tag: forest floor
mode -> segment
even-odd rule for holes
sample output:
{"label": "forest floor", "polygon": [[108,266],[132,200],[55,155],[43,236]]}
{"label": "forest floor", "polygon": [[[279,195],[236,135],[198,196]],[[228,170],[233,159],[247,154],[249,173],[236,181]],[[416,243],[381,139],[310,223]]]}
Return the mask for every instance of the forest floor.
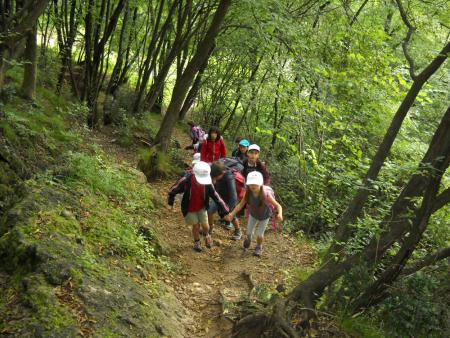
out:
{"label": "forest floor", "polygon": [[[163,239],[169,247],[169,257],[173,268],[163,277],[165,282],[186,309],[188,318],[186,330],[190,337],[230,337],[234,321],[226,313],[230,311],[227,305],[237,302],[257,287],[263,285],[270,289],[291,279],[298,267],[307,269],[312,267],[316,259],[315,251],[308,243],[300,241],[282,230],[275,232],[271,230],[266,231],[263,255],[259,258],[252,255],[255,243],[246,251],[242,246],[244,235],[240,241],[229,240],[233,230],[226,230],[220,226],[217,219],[212,236],[215,245],[207,250],[202,239],[203,252],[199,253],[192,249],[193,240],[190,227],[186,226],[179,208],[179,199],[176,199],[174,211],[164,208],[158,210],[159,231],[165,235]],[[96,134],[94,140],[119,163],[136,168],[137,162],[137,149],[121,147],[115,143],[113,136],[107,128]],[[169,189],[175,183],[177,176],[149,183],[165,203]],[[179,130],[175,130],[173,137],[182,145],[189,144],[188,136]],[[186,161],[190,161],[191,154],[186,151]],[[245,220],[242,220],[243,235],[245,232]]]}

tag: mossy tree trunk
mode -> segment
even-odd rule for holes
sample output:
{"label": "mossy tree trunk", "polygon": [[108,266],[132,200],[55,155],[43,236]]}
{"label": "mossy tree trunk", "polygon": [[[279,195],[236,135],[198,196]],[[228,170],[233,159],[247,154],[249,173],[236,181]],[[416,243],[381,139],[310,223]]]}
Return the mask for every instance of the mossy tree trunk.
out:
{"label": "mossy tree trunk", "polygon": [[196,75],[200,68],[205,62],[209,56],[209,52],[213,46],[213,45],[232,0],[221,0],[219,4],[210,26],[205,36],[198,46],[196,52],[186,67],[182,75],[176,83],[174,87],[170,103],[159,130],[155,139],[155,141],[160,147],[161,151],[167,151],[169,147],[171,134],[179,115],[180,110],[185,100],[186,95]]}
{"label": "mossy tree trunk", "polygon": [[31,30],[26,33],[26,46],[24,54],[25,63],[24,68],[24,73],[22,85],[22,92],[25,98],[32,100],[35,98],[36,85],[37,71],[37,26],[35,25]]}

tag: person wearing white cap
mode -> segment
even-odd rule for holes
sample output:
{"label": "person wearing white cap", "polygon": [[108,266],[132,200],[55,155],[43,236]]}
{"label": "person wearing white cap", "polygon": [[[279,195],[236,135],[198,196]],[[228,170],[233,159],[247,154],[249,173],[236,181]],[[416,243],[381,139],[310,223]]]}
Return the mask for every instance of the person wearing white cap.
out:
{"label": "person wearing white cap", "polygon": [[259,160],[260,148],[257,144],[251,144],[248,148],[247,154],[247,158],[243,162],[244,169],[242,173],[245,178],[250,172],[257,171],[261,173],[263,177],[264,183],[266,185],[270,185],[270,179],[269,174],[265,165]]}
{"label": "person wearing white cap", "polygon": [[194,250],[201,252],[202,250],[200,242],[200,228],[202,228],[204,234],[208,234],[205,237],[205,244],[207,248],[211,248],[212,244],[212,240],[209,231],[208,218],[207,211],[209,207],[209,197],[217,204],[219,214],[222,218],[229,213],[229,209],[227,205],[222,199],[219,194],[215,191],[210,174],[211,169],[208,163],[200,161],[194,165],[192,172],[181,178],[170,190],[168,194],[168,205],[173,208],[175,196],[180,193],[184,193],[181,203],[181,210],[187,225],[192,225],[192,232],[194,239]]}
{"label": "person wearing white cap", "polygon": [[262,175],[259,171],[254,171],[249,173],[246,180],[247,189],[243,199],[225,219],[230,220],[246,205],[249,207],[249,215],[245,239],[243,245],[245,249],[249,248],[251,243],[253,234],[255,233],[257,237],[257,244],[254,253],[255,256],[261,256],[262,252],[262,246],[266,227],[274,210],[276,210],[276,218],[281,221],[283,220],[282,209],[281,205],[276,200],[272,188],[264,185],[264,180]]}

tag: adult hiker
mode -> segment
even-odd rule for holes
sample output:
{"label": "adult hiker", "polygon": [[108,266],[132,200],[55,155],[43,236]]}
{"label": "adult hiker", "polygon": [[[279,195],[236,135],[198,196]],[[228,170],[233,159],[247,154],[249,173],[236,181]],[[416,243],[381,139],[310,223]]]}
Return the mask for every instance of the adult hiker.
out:
{"label": "adult hiker", "polygon": [[212,163],[218,159],[226,157],[226,149],[225,144],[220,131],[218,127],[212,126],[209,131],[206,140],[202,143],[201,152],[201,160],[208,163]]}
{"label": "adult hiker", "polygon": [[246,180],[247,189],[243,198],[240,202],[224,219],[230,220],[246,205],[248,206],[249,212],[248,222],[246,232],[246,237],[242,246],[246,249],[250,247],[253,235],[256,235],[257,239],[257,244],[253,254],[256,256],[261,256],[263,248],[264,232],[271,217],[274,209],[276,209],[276,220],[283,221],[282,209],[281,205],[275,200],[274,194],[272,188],[264,185],[262,173],[254,171],[249,173]]}
{"label": "adult hiker", "polygon": [[247,153],[249,145],[250,147],[250,143],[247,139],[243,139],[241,140],[240,140],[237,148],[233,150],[232,155],[232,157],[234,157],[242,161],[244,161],[247,157]]}
{"label": "adult hiker", "polygon": [[243,162],[243,167],[242,176],[247,177],[250,172],[257,171],[261,173],[264,181],[264,185],[270,185],[270,177],[266,167],[259,159],[260,151],[260,147],[255,144],[251,144],[248,148],[247,154],[247,158]]}
{"label": "adult hiker", "polygon": [[210,249],[212,245],[212,239],[209,233],[208,216],[207,211],[209,207],[209,197],[216,203],[220,216],[223,217],[227,215],[229,211],[227,204],[223,200],[214,188],[210,174],[211,169],[209,164],[201,161],[194,165],[193,172],[181,178],[170,190],[168,194],[168,204],[173,210],[175,196],[180,193],[184,193],[181,203],[181,210],[184,217],[186,225],[192,225],[192,233],[194,240],[194,244],[193,249],[198,252],[202,251],[200,240],[200,229],[201,227],[205,235],[205,246]]}
{"label": "adult hiker", "polygon": [[[215,161],[211,167],[211,177],[215,188],[226,204],[232,209],[238,204],[238,198],[234,173],[229,169],[225,167],[224,163],[220,161]],[[210,227],[210,233],[214,222],[214,214],[218,211],[218,207],[215,202],[211,202],[208,211],[208,219]],[[237,217],[235,217],[231,220],[234,226],[234,232],[230,239],[237,240],[241,239],[241,231],[239,221]],[[227,222],[225,226],[230,231],[233,228],[230,223]],[[230,228],[226,226],[228,224],[230,224]]]}

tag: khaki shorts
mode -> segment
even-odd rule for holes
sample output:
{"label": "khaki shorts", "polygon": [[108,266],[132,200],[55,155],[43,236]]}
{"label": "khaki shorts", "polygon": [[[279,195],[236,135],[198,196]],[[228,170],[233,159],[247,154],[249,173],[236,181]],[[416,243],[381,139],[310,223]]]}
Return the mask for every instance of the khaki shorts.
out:
{"label": "khaki shorts", "polygon": [[185,217],[185,221],[187,225],[200,224],[208,224],[208,215],[206,209],[201,209],[200,211],[196,212],[189,212]]}

